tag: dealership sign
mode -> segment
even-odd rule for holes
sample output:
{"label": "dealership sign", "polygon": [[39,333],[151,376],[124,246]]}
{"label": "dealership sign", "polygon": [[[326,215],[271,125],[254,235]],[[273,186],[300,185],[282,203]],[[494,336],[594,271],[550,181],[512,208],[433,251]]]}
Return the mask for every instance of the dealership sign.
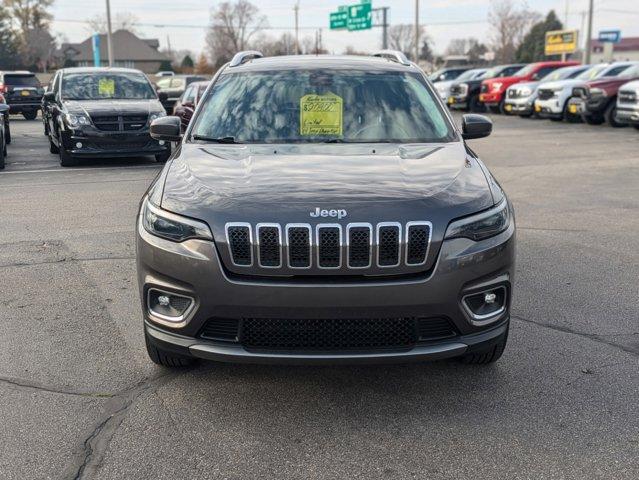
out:
{"label": "dealership sign", "polygon": [[545,39],[545,55],[548,56],[574,53],[578,47],[578,30],[561,30],[559,31],[552,31],[546,32]]}
{"label": "dealership sign", "polygon": [[346,29],[350,31],[364,30],[372,28],[372,7],[371,0],[361,0],[359,4],[348,5],[338,7],[338,11],[330,13],[330,29]]}
{"label": "dealership sign", "polygon": [[602,43],[619,43],[621,39],[621,30],[607,30],[605,31],[600,31],[598,36],[598,40]]}

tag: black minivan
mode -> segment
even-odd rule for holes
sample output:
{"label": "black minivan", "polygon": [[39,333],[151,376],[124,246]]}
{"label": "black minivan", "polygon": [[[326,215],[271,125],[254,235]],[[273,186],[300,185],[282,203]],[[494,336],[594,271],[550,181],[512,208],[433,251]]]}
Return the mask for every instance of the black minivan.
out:
{"label": "black minivan", "polygon": [[26,119],[31,120],[35,119],[40,108],[44,89],[35,74],[27,71],[7,71],[5,72],[0,72],[0,92],[5,98],[7,104],[9,105],[11,114],[21,113]]}
{"label": "black minivan", "polygon": [[154,89],[147,77],[140,70],[120,68],[70,68],[59,70],[51,83],[51,90],[44,95],[42,108],[45,132],[50,142],[50,152],[59,154],[62,167],[76,165],[80,158],[130,157],[152,155],[159,161],[166,161],[170,154],[170,143],[152,139],[149,132],[150,122],[166,114]]}

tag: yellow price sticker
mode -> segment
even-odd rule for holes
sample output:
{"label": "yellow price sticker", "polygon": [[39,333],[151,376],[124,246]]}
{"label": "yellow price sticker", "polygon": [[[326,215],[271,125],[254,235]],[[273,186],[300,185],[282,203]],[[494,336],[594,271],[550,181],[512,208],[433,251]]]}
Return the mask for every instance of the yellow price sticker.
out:
{"label": "yellow price sticker", "polygon": [[111,97],[115,96],[115,83],[114,79],[106,78],[100,78],[98,84],[98,95],[103,96]]}
{"label": "yellow price sticker", "polygon": [[309,94],[300,98],[300,135],[342,135],[343,103],[342,98],[332,93],[328,93],[323,95],[313,94]]}

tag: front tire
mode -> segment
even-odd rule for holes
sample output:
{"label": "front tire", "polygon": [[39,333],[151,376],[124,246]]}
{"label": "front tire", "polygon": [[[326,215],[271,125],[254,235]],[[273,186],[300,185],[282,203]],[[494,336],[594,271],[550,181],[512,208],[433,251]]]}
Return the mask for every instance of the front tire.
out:
{"label": "front tire", "polygon": [[26,111],[22,112],[23,117],[27,120],[35,120],[37,117],[38,111],[36,110],[32,111]]}
{"label": "front tire", "polygon": [[182,368],[187,367],[193,364],[195,360],[193,358],[175,354],[160,348],[154,344],[153,344],[148,335],[145,331],[145,342],[148,355],[152,362],[158,365],[169,368]]}
{"label": "front tire", "polygon": [[502,355],[506,347],[508,336],[508,329],[499,340],[497,344],[494,345],[487,350],[468,354],[460,357],[460,361],[465,364],[472,365],[487,365],[496,362]]}
{"label": "front tire", "polygon": [[53,143],[53,142],[50,136],[49,137],[49,150],[51,154],[59,154],[59,147]]}
{"label": "front tire", "polygon": [[583,118],[584,122],[588,124],[589,125],[600,125],[604,123],[605,119],[599,115],[595,116],[589,115],[585,115],[581,118]]}
{"label": "front tire", "polygon": [[4,131],[5,137],[5,142],[7,145],[11,144],[11,135],[10,128],[7,123],[6,125],[5,123],[5,133]]}
{"label": "front tire", "polygon": [[78,159],[74,157],[66,151],[63,144],[61,140],[59,140],[59,145],[58,150],[60,161],[60,165],[63,167],[70,167],[78,165]]}
{"label": "front tire", "polygon": [[3,170],[5,167],[5,160],[7,153],[6,146],[4,146],[0,152],[0,170]]}
{"label": "front tire", "polygon": [[607,123],[614,128],[619,128],[626,127],[626,124],[618,122],[616,119],[617,108],[616,107],[616,102],[613,98],[613,100],[607,108],[605,112],[604,117]]}

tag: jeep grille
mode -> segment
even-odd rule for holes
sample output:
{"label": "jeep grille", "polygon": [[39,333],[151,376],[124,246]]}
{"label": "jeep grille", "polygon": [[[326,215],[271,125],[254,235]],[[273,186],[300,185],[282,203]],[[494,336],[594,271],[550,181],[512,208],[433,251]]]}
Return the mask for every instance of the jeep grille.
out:
{"label": "jeep grille", "polygon": [[270,269],[286,268],[295,269],[309,269],[314,266],[320,269],[338,269],[344,267],[351,269],[366,269],[375,266],[381,268],[397,267],[403,264],[409,266],[418,266],[426,263],[432,235],[432,224],[426,221],[414,221],[404,225],[397,222],[383,222],[374,226],[368,223],[351,223],[344,228],[339,224],[317,224],[314,229],[310,224],[288,224],[283,226],[275,223],[261,223],[254,226],[247,223],[227,223],[226,228],[227,245],[232,263],[237,267],[249,267],[254,266]]}

